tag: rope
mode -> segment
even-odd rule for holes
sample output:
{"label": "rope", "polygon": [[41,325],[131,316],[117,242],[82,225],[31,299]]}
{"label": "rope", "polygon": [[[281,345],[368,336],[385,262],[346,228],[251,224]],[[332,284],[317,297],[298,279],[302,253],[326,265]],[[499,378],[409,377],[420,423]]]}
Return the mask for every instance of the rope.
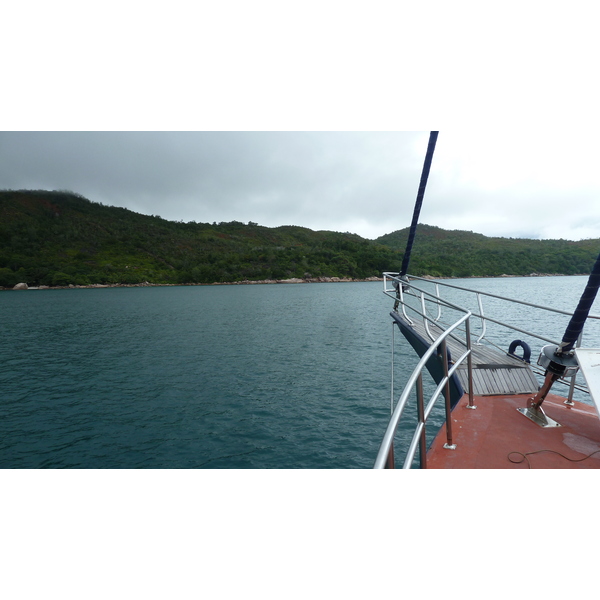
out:
{"label": "rope", "polygon": [[[557,451],[545,449],[544,450],[540,450],[526,453],[522,453],[517,451],[513,451],[508,453],[507,457],[510,462],[514,464],[520,464],[524,461],[526,461],[530,470],[532,468],[528,458],[527,457],[531,455],[540,453],[545,452],[550,452],[558,455],[567,460],[571,462],[581,462],[589,458],[600,451],[599,449],[595,451],[581,459],[572,459]],[[515,460],[511,459],[511,454],[516,454],[522,457],[520,460]]]}

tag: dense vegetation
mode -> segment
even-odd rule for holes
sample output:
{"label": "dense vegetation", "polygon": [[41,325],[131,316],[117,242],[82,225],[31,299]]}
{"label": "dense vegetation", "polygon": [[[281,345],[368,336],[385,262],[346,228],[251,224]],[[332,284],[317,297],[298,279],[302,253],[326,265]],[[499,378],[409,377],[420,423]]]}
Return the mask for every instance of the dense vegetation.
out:
{"label": "dense vegetation", "polygon": [[401,257],[395,250],[352,234],[318,231],[292,226],[269,228],[250,223],[233,222],[220,224],[171,222],[156,216],[141,215],[123,208],[105,206],[69,192],[27,191],[0,191],[0,286],[9,287],[20,281],[31,285],[83,285],[99,283],[203,283],[271,279],[334,277],[364,278],[380,274],[385,269],[399,269]]}
{"label": "dense vegetation", "polygon": [[[199,223],[170,222],[159,217],[142,215],[123,208],[105,206],[69,192],[29,191],[0,191],[0,286],[11,287],[17,283],[52,286],[123,283],[206,283],[251,280],[332,277],[365,278],[399,270],[409,229],[400,230],[372,241],[353,234],[311,230],[294,226],[267,228],[254,223]],[[589,273],[600,248],[600,240],[571,241],[492,238],[466,231],[449,231],[420,224],[409,272],[418,275],[467,277],[471,276],[527,275],[533,272],[570,274]]]}
{"label": "dense vegetation", "polygon": [[[483,235],[467,231],[449,231],[426,225],[419,225],[411,258],[409,272],[416,275],[425,274],[435,276],[452,277],[487,276],[545,274],[589,274],[600,251],[600,239],[586,240],[576,242],[564,240],[539,240],[487,237]],[[409,228],[379,237],[376,241],[397,250],[405,250]]]}

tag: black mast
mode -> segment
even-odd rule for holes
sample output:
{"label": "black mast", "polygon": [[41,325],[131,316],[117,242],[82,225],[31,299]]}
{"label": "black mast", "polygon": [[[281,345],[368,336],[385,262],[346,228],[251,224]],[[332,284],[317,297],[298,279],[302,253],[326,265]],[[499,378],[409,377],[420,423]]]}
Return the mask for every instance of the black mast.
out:
{"label": "black mast", "polygon": [[412,222],[400,273],[400,277],[404,277],[407,272],[417,227],[420,212],[429,174],[433,156],[439,131],[431,131],[428,146],[415,205]]}

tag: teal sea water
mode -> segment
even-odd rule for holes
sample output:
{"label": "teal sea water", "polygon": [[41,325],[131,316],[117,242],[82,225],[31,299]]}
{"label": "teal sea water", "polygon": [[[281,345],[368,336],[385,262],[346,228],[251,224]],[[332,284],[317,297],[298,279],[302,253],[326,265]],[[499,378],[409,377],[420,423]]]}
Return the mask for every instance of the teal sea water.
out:
{"label": "teal sea water", "polygon": [[371,467],[388,413],[389,341],[385,298],[378,283],[84,289],[7,292],[0,294],[2,347],[0,358],[0,467],[26,468],[339,468]]}
{"label": "teal sea water", "polygon": [[[382,283],[368,283],[83,289],[0,292],[0,468],[313,468],[371,468],[389,417],[390,403],[391,302],[382,292]],[[585,277],[554,278],[485,279],[462,281],[476,289],[513,294],[548,305],[573,310],[584,287]],[[567,321],[558,319],[545,324],[561,333]],[[407,348],[406,364],[417,364]]]}

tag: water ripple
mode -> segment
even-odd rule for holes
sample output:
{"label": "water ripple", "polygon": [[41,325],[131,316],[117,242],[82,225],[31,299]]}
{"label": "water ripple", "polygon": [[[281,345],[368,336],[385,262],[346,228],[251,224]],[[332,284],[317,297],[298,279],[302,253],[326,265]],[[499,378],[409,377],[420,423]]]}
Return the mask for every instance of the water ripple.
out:
{"label": "water ripple", "polygon": [[130,288],[0,293],[2,347],[0,353],[0,468],[371,468],[389,415],[389,306],[377,283],[284,286],[257,286]]}

